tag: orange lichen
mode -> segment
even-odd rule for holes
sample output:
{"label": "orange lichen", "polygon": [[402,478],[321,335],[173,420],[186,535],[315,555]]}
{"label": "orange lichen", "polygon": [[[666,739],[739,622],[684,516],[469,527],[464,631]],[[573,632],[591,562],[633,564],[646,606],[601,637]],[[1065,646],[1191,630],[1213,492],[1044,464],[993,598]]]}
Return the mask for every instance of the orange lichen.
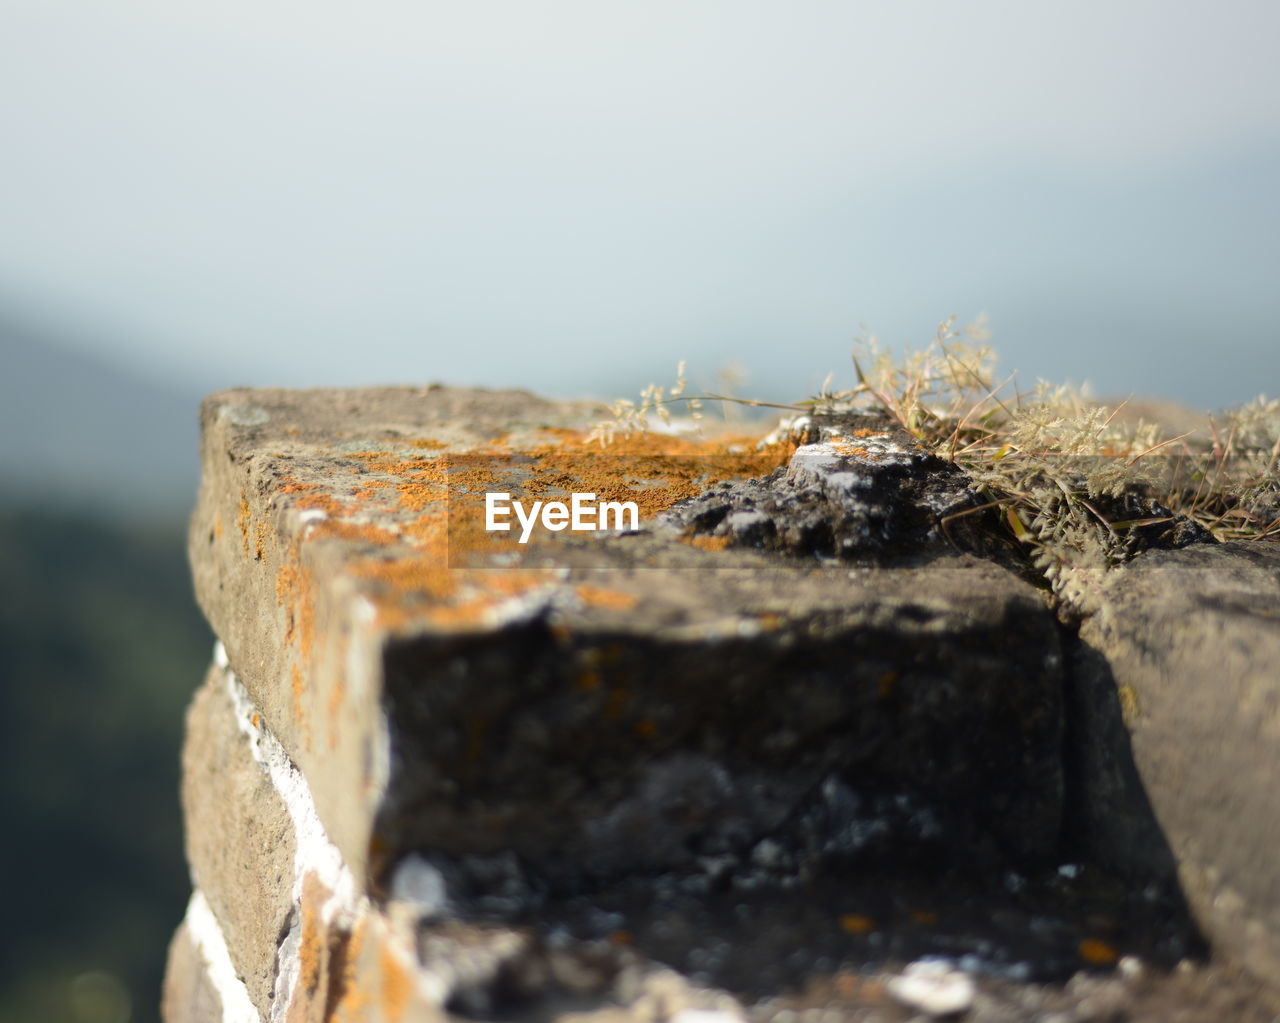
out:
{"label": "orange lichen", "polygon": [[382,1007],[385,1018],[391,1023],[401,1019],[408,1005],[413,988],[413,978],[385,943],[381,946],[379,958],[382,981]]}
{"label": "orange lichen", "polygon": [[628,610],[634,607],[637,601],[633,595],[617,590],[585,584],[580,584],[575,589],[575,593],[584,604],[594,607],[621,610]]}
{"label": "orange lichen", "polygon": [[382,548],[397,542],[398,538],[393,531],[366,523],[356,523],[339,519],[331,519],[315,524],[313,528],[313,536],[322,537],[329,537],[362,542]]}
{"label": "orange lichen", "polygon": [[898,671],[894,670],[890,670],[883,673],[877,681],[877,690],[878,696],[882,699],[887,699],[892,696],[896,689],[900,676]]}
{"label": "orange lichen", "polygon": [[268,543],[271,538],[269,524],[265,521],[260,521],[256,523],[255,532],[255,560],[262,561],[265,555],[265,550]]}
{"label": "orange lichen", "polygon": [[939,918],[937,913],[929,910],[911,910],[908,914],[912,920],[918,923],[926,925],[932,925],[937,923]]}
{"label": "orange lichen", "polygon": [[249,533],[251,518],[250,504],[242,491],[239,503],[236,523],[241,535],[242,547],[245,556],[249,556]]}
{"label": "orange lichen", "polygon": [[[477,624],[501,602],[557,580],[548,570],[515,566],[493,571],[488,555],[500,553],[524,556],[543,539],[535,535],[533,544],[515,545],[512,533],[494,533],[484,529],[484,494],[500,488],[523,500],[557,500],[570,493],[594,493],[598,501],[630,501],[637,506],[641,522],[721,480],[766,473],[784,463],[796,447],[791,441],[757,449],[755,438],[733,437],[703,440],[645,434],[622,438],[603,451],[578,430],[552,427],[527,435],[518,449],[505,434],[469,450],[429,457],[370,449],[341,456],[362,478],[358,490],[328,493],[321,485],[283,477],[276,492],[294,508],[324,510],[326,519],[311,524],[282,560],[276,593],[286,612],[286,639],[297,644],[303,666],[309,656],[313,626],[312,585],[298,545],[328,539],[357,542],[367,548],[349,553],[346,570],[370,583],[377,623],[386,628],[400,628],[418,622],[444,627]],[[635,604],[632,595],[596,586],[579,586],[577,595],[589,606],[627,611]],[[391,492],[396,506],[379,505],[395,516],[393,528],[351,521],[358,508]],[[405,443],[414,448],[447,449],[447,444],[425,438]],[[694,545],[717,550],[728,542],[720,538],[693,538]]]}
{"label": "orange lichen", "polygon": [[701,549],[711,551],[719,551],[727,549],[730,545],[732,539],[728,536],[689,535],[680,536],[682,542]]}
{"label": "orange lichen", "polygon": [[858,914],[849,913],[839,916],[839,926],[847,933],[858,935],[870,933],[876,929],[876,922],[872,918]]}
{"label": "orange lichen", "polygon": [[305,494],[296,500],[293,506],[303,510],[320,510],[331,516],[341,516],[348,513],[348,507],[331,495],[313,492]]}
{"label": "orange lichen", "polygon": [[361,916],[350,933],[337,932],[331,938],[330,946],[329,981],[330,990],[324,1022],[343,1020],[356,1021],[368,1019],[370,1001],[367,990],[368,978],[361,978],[359,970],[368,929],[368,917]]}
{"label": "orange lichen", "polygon": [[324,971],[327,943],[321,908],[329,893],[313,874],[308,873],[304,878],[300,900],[301,932],[298,956],[300,989],[306,1000],[314,998],[319,991]]}
{"label": "orange lichen", "polygon": [[292,703],[292,710],[295,721],[301,721],[304,715],[303,697],[304,693],[304,685],[301,671],[298,665],[294,664],[290,668]]}
{"label": "orange lichen", "polygon": [[285,643],[296,643],[299,655],[304,664],[309,662],[314,633],[314,590],[310,574],[303,566],[300,543],[296,539],[289,547],[277,573],[276,588],[277,602],[285,611]]}
{"label": "orange lichen", "polygon": [[1101,966],[1112,965],[1118,961],[1119,956],[1117,950],[1106,942],[1096,939],[1085,939],[1078,944],[1078,953],[1081,959],[1088,963]]}

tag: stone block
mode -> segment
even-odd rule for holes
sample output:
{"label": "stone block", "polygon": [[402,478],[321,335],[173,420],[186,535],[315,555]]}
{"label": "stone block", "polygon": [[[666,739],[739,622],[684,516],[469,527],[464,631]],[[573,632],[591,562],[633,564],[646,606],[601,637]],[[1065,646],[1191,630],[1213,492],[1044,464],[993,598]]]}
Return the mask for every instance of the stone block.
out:
{"label": "stone block", "polygon": [[[1103,686],[1113,684],[1130,734],[1133,758],[1155,816],[1174,854],[1187,898],[1210,939],[1265,978],[1280,977],[1280,713],[1280,544],[1238,541],[1215,546],[1199,545],[1181,550],[1147,552],[1109,575],[1102,589],[1101,610],[1082,627],[1081,638],[1097,654],[1089,659]],[[1126,822],[1104,817],[1097,824],[1114,857],[1123,859],[1133,845],[1113,828]]]}
{"label": "stone block", "polygon": [[[1061,655],[1056,625],[1036,591],[997,564],[936,546],[906,565],[777,558],[773,552],[726,546],[659,519],[660,512],[716,480],[759,475],[790,462],[793,473],[827,472],[846,502],[859,502],[858,473],[873,485],[899,442],[879,424],[881,439],[816,461],[786,438],[760,449],[740,438],[631,438],[603,452],[584,436],[594,409],[523,396],[431,388],[342,392],[237,391],[216,395],[204,404],[203,483],[189,541],[199,599],[253,700],[309,782],[323,823],[355,874],[378,882],[397,859],[412,849],[444,857],[514,856],[527,887],[570,890],[654,871],[697,872],[708,858],[746,862],[764,839],[784,835],[775,870],[799,877],[827,858],[913,859],[981,870],[1041,862],[1055,846],[1060,825]],[[507,569],[513,551],[476,542],[474,511],[483,491],[501,485],[535,495],[606,486],[628,476],[646,515],[638,532],[562,535]],[[917,532],[963,498],[954,479],[899,517]]]}
{"label": "stone block", "polygon": [[291,926],[293,907],[295,833],[290,814],[266,769],[252,756],[250,734],[263,726],[255,711],[242,722],[230,694],[225,669],[214,664],[189,708],[183,758],[182,797],[188,862],[197,888],[203,892],[223,933],[235,969],[264,1019],[279,992],[275,991],[277,950]]}

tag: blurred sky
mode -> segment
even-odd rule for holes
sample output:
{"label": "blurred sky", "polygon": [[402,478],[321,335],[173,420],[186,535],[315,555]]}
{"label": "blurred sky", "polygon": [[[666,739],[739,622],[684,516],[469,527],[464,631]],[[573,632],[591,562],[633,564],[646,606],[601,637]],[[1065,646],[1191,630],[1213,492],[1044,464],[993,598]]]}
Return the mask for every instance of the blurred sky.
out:
{"label": "blurred sky", "polygon": [[669,378],[680,357],[706,383],[725,362],[742,363],[758,395],[794,399],[814,389],[830,369],[846,382],[850,342],[864,327],[891,343],[926,341],[944,315],[988,313],[1004,366],[1034,377],[1091,379],[1100,393],[1164,394],[1207,407],[1280,392],[1280,5],[1268,0],[1029,3],[520,0],[334,1],[2,0],[0,21],[0,307],[56,328],[65,341],[134,364],[154,376],[207,390],[231,384],[487,383],[564,394],[608,394]]}

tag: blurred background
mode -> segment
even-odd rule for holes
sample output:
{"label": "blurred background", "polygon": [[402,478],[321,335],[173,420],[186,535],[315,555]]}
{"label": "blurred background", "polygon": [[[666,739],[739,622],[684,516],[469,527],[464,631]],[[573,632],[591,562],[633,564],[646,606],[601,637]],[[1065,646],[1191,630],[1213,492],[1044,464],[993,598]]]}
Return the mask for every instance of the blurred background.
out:
{"label": "blurred background", "polygon": [[785,401],[813,393],[830,370],[847,386],[852,340],[873,333],[890,347],[927,342],[942,317],[987,315],[1003,365],[1028,387],[1041,377],[1212,409],[1280,391],[1280,7],[1269,0],[1000,3],[703,0],[482,2],[230,0],[200,5],[158,0],[3,0],[0,16],[0,790],[8,926],[0,937],[0,1021],[154,1022],[164,948],[187,896],[176,791],[182,711],[209,655],[211,638],[191,603],[180,537],[197,479],[196,410],[200,395],[230,385],[466,384],[525,387],[553,395],[612,397],[671,380],[681,358],[695,387],[732,366],[752,395]]}

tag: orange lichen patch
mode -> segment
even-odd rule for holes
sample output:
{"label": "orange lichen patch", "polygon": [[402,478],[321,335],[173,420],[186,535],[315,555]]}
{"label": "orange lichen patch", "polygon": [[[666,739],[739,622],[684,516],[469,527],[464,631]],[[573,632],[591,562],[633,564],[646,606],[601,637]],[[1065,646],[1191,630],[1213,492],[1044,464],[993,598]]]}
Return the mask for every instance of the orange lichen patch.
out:
{"label": "orange lichen patch", "polygon": [[255,531],[255,560],[260,561],[264,559],[266,547],[271,538],[269,524],[265,521],[260,521],[256,524]]}
{"label": "orange lichen patch", "polygon": [[291,682],[292,710],[295,721],[302,721],[304,714],[303,696],[304,692],[304,684],[299,665],[293,664],[290,673]]}
{"label": "orange lichen patch", "polygon": [[296,543],[277,573],[276,591],[278,602],[284,607],[286,614],[285,639],[287,643],[296,643],[300,655],[304,663],[309,661],[314,634],[314,591],[310,575],[301,565]]}
{"label": "orange lichen patch", "polygon": [[214,519],[213,528],[215,538],[219,540],[222,538],[224,532],[221,514],[216,514]]}
{"label": "orange lichen patch", "polygon": [[850,934],[860,935],[870,933],[876,929],[876,923],[874,919],[863,915],[850,913],[841,915],[838,922],[842,930]]}
{"label": "orange lichen patch", "polygon": [[861,438],[890,436],[890,431],[878,429],[866,428],[860,428],[852,432],[853,437]]}
{"label": "orange lichen patch", "polygon": [[444,627],[476,625],[484,621],[486,615],[504,600],[522,595],[553,579],[553,575],[543,572],[521,571],[498,574],[490,573],[498,578],[487,579],[482,587],[476,587],[472,595],[455,603],[430,606],[423,611],[422,617],[433,625]]}
{"label": "orange lichen patch", "polygon": [[842,441],[835,441],[832,446],[838,453],[846,456],[863,458],[872,457],[868,449],[864,447],[855,445]]}
{"label": "orange lichen patch", "polygon": [[440,441],[433,438],[422,438],[410,441],[407,443],[411,447],[423,449],[443,449],[449,446],[446,442]]}
{"label": "orange lichen patch", "polygon": [[368,917],[362,916],[349,934],[335,932],[330,943],[329,988],[325,1020],[344,1021],[368,1020],[370,1003],[367,987],[371,979],[360,977],[361,958],[368,932]]}
{"label": "orange lichen patch", "polygon": [[426,510],[433,504],[441,501],[449,495],[443,481],[437,481],[423,475],[405,481],[397,485],[398,498],[401,506],[410,511],[419,512]]}
{"label": "orange lichen patch", "polygon": [[313,535],[363,542],[380,547],[385,547],[397,542],[399,538],[393,531],[367,523],[358,523],[336,519],[331,519],[315,524]]}
{"label": "orange lichen patch", "polygon": [[350,513],[350,508],[331,495],[323,493],[308,493],[299,498],[292,506],[302,510],[320,510],[331,516],[343,516]]}
{"label": "orange lichen patch", "polygon": [[380,950],[379,961],[381,977],[381,999],[383,1014],[390,1023],[394,1023],[402,1018],[408,1005],[413,988],[413,980],[406,968],[384,942]]}
{"label": "orange lichen patch", "polygon": [[783,626],[784,620],[783,616],[775,612],[765,612],[756,616],[756,619],[761,628],[767,631],[775,631]]}
{"label": "orange lichen patch", "polygon": [[837,995],[845,999],[852,999],[856,998],[863,1002],[872,1001],[883,1001],[887,995],[883,982],[873,978],[863,978],[849,972],[842,972],[835,975],[832,979],[832,986]]}
{"label": "orange lichen patch", "polygon": [[636,598],[630,594],[613,589],[585,584],[580,584],[575,589],[575,593],[584,604],[594,607],[619,610],[629,610],[636,605]]}
{"label": "orange lichen patch", "polygon": [[304,878],[300,900],[301,933],[298,955],[300,992],[304,998],[294,1000],[296,1004],[312,1001],[319,993],[324,973],[327,947],[326,932],[321,908],[331,893],[310,872]]}
{"label": "orange lichen patch", "polygon": [[691,546],[710,551],[719,551],[727,549],[730,545],[732,539],[728,536],[691,535],[687,534],[678,538],[683,542]]}
{"label": "orange lichen patch", "polygon": [[1117,950],[1106,942],[1096,939],[1085,939],[1078,944],[1078,953],[1081,959],[1090,964],[1102,966],[1115,964],[1119,957]]}
{"label": "orange lichen patch", "polygon": [[937,923],[939,918],[936,912],[925,910],[911,910],[908,914],[912,920],[918,923],[926,925],[932,925]]}
{"label": "orange lichen patch", "polygon": [[249,533],[251,518],[250,506],[246,496],[242,492],[239,503],[236,523],[241,535],[243,552],[247,558],[249,554]]}
{"label": "orange lichen patch", "polygon": [[345,457],[364,461],[367,471],[395,472],[398,466],[413,465],[423,466],[433,464],[435,460],[424,456],[412,456],[406,459],[392,452],[375,450],[348,453]]}
{"label": "orange lichen patch", "polygon": [[[312,524],[284,559],[277,582],[277,597],[287,613],[286,639],[297,642],[302,666],[307,665],[313,626],[312,586],[298,546],[325,538],[356,542],[370,549],[349,551],[344,570],[369,582],[379,625],[398,629],[416,622],[444,626],[478,624],[500,603],[557,579],[549,570],[509,566],[494,571],[493,554],[527,555],[533,544],[515,545],[512,532],[491,532],[485,528],[484,494],[493,491],[512,492],[517,499],[557,500],[570,493],[596,493],[596,501],[634,501],[643,520],[721,480],[765,473],[784,463],[796,446],[788,442],[756,450],[755,438],[729,437],[706,441],[642,433],[621,439],[604,451],[587,441],[584,431],[555,428],[538,431],[523,449],[512,449],[506,436],[496,438],[484,448],[436,457],[405,456],[401,451],[363,451],[345,455],[349,466],[372,476],[350,495],[329,493],[320,485],[284,479],[277,493],[293,495],[293,507],[326,511],[327,519]],[[382,526],[351,521],[360,504],[390,490],[395,494],[394,525]],[[626,610],[635,604],[629,593],[583,585],[577,594],[589,606]],[[714,550],[726,545],[724,539],[699,538],[691,542]],[[446,447],[424,438],[413,447]]]}
{"label": "orange lichen patch", "polygon": [[896,689],[900,676],[896,670],[890,670],[883,673],[877,681],[877,690],[878,696],[882,699],[887,699],[892,696]]}

